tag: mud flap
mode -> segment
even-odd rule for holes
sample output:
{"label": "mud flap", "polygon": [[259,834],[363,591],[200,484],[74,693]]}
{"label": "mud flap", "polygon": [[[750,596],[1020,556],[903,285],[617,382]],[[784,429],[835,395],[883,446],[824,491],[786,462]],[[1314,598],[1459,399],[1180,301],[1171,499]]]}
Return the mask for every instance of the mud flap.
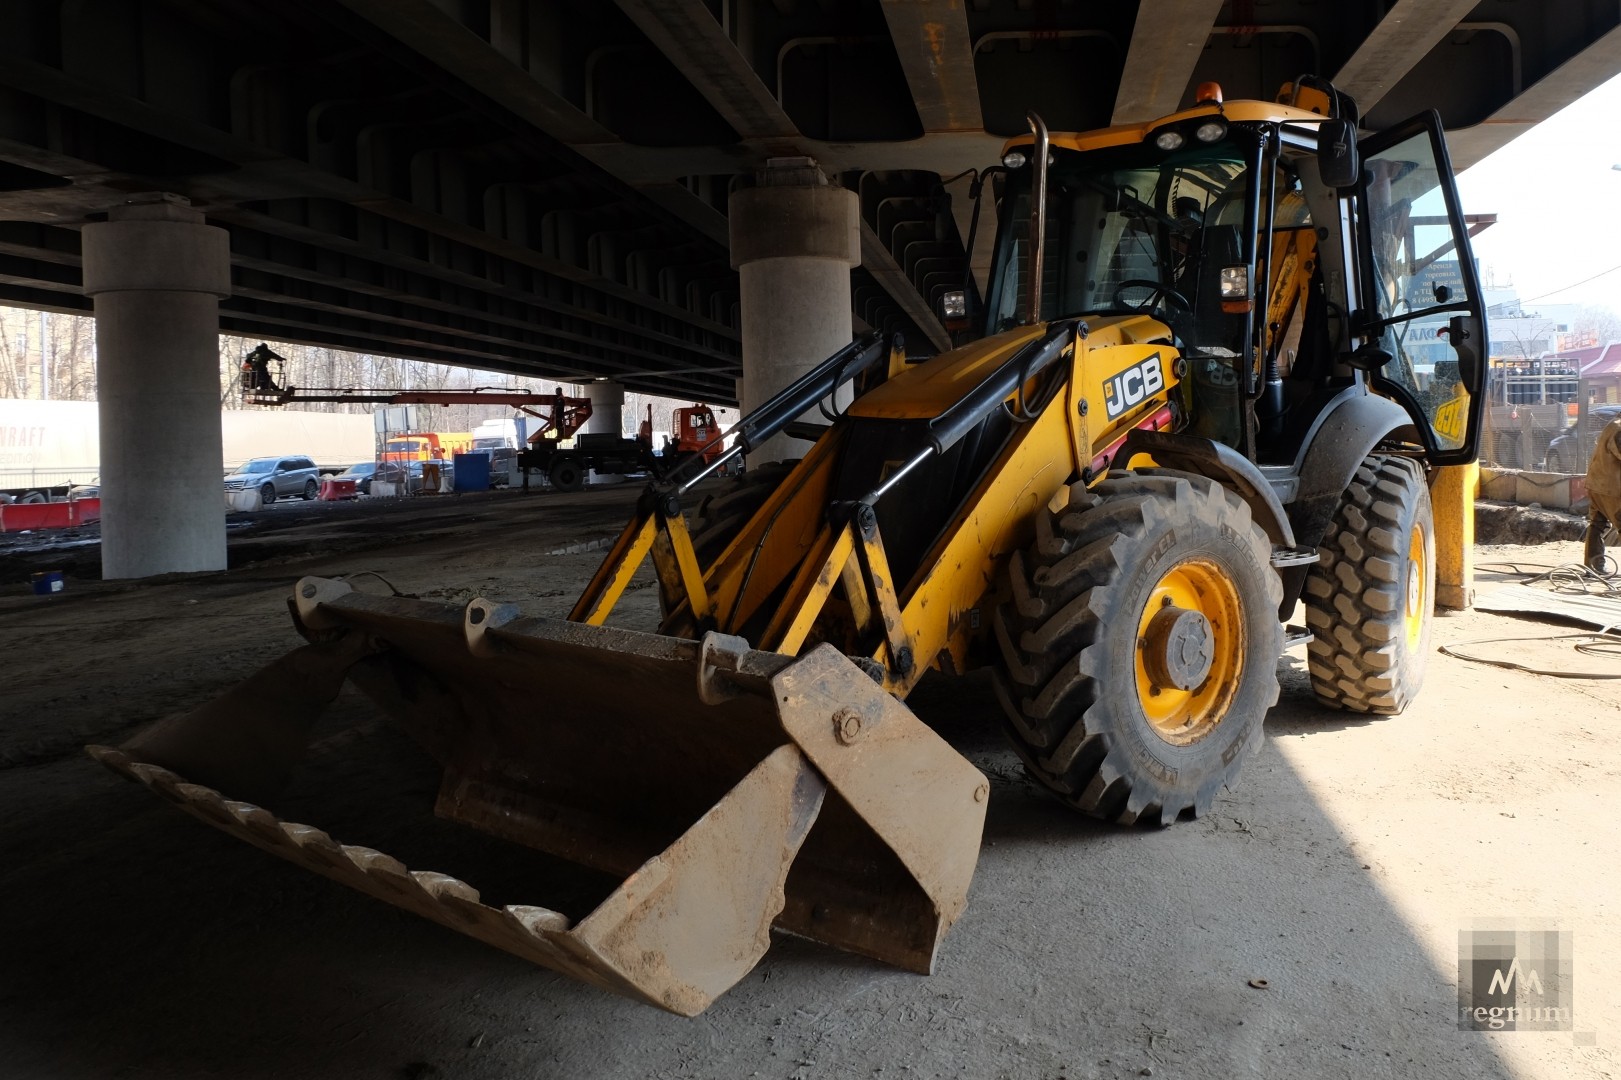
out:
{"label": "mud flap", "polygon": [[[214,704],[163,724],[119,750],[89,747],[92,756],[215,827],[365,893],[562,973],[683,1015],[698,1014],[759,962],[771,926],[921,972],[931,971],[940,941],[963,909],[978,853],[988,787],[984,777],[852,662],[827,645],[800,659],[750,650],[743,640],[712,635],[701,642],[524,616],[514,607],[477,599],[465,607],[355,593],[339,582],[305,578],[294,593],[295,620],[311,643],[242,684],[260,690],[291,670],[316,673],[279,698],[239,710],[254,694],[239,687]],[[577,924],[544,906],[486,906],[472,885],[333,838],[192,781],[191,769],[218,785],[241,781],[260,789],[298,758],[313,710],[335,693],[334,671],[343,672],[445,766],[435,814],[624,878],[619,888]]]}

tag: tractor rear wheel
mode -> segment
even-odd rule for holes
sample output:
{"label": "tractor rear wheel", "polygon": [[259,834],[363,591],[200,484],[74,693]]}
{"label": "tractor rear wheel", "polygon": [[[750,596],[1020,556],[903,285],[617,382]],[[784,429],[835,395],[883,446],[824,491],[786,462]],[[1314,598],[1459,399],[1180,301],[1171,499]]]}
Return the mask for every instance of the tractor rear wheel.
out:
{"label": "tractor rear wheel", "polygon": [[1115,474],[1094,488],[1074,484],[1067,508],[1038,517],[1035,543],[1010,558],[992,625],[1000,650],[997,686],[1012,741],[1031,774],[1068,804],[1089,814],[1117,822],[1170,824],[1185,813],[1203,814],[1262,742],[1262,721],[1279,694],[1276,666],[1282,649],[1281,582],[1270,564],[1271,544],[1241,499],[1206,477],[1160,470]]}
{"label": "tractor rear wheel", "polygon": [[1392,715],[1401,713],[1422,685],[1432,616],[1435,546],[1431,504],[1422,467],[1412,459],[1373,454],[1362,462],[1344,494],[1303,589],[1307,623],[1315,638],[1308,646],[1308,667],[1314,691],[1325,704],[1352,712]]}

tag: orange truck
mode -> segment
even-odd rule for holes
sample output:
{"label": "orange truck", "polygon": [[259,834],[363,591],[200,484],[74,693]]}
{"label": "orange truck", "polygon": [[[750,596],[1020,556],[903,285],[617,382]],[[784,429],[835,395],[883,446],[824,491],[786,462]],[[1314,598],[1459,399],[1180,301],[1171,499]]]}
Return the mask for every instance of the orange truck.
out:
{"label": "orange truck", "polygon": [[469,452],[472,447],[472,433],[416,432],[397,435],[389,438],[379,456],[379,461],[401,463],[413,461],[443,460],[451,458],[454,454]]}

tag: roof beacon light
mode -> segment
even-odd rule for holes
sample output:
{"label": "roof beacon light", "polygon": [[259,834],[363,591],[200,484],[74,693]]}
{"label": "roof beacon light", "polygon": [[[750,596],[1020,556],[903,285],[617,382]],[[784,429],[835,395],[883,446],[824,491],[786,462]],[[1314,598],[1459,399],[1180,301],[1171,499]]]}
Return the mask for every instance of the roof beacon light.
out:
{"label": "roof beacon light", "polygon": [[1219,83],[1212,81],[1206,81],[1198,85],[1195,92],[1195,105],[1213,104],[1218,105],[1223,104],[1223,94]]}

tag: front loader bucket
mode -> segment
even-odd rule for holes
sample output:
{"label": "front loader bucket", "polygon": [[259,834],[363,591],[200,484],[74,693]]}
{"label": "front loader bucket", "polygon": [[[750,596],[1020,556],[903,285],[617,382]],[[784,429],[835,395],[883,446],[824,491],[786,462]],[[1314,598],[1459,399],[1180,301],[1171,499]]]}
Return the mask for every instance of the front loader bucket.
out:
{"label": "front loader bucket", "polygon": [[[305,578],[294,593],[295,620],[309,642],[206,706],[155,726],[120,749],[90,747],[92,756],[218,828],[342,883],[557,971],[684,1015],[695,1015],[752,969],[766,950],[771,926],[927,974],[943,936],[964,906],[978,851],[988,786],[983,776],[851,661],[828,645],[799,658],[750,650],[743,640],[711,634],[701,642],[521,615],[514,607],[476,600],[465,607],[357,593],[341,582]],[[544,906],[486,906],[474,886],[335,839],[231,795],[266,799],[297,763],[314,718],[348,678],[444,765],[436,815],[624,878],[612,895],[578,923]]]}

